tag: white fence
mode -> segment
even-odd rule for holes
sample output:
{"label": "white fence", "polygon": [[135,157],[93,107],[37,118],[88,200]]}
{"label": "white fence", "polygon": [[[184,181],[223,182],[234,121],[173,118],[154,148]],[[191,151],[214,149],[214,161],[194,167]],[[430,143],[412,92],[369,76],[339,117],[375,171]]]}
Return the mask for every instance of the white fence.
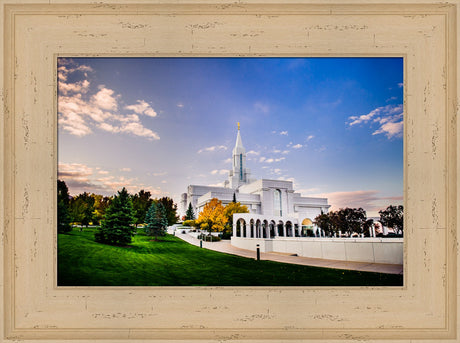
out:
{"label": "white fence", "polygon": [[231,244],[236,247],[255,251],[258,243],[261,252],[273,252],[295,254],[299,256],[323,259],[374,263],[403,264],[403,238],[312,238],[308,237],[302,238],[278,237],[274,239],[253,238],[231,237]]}

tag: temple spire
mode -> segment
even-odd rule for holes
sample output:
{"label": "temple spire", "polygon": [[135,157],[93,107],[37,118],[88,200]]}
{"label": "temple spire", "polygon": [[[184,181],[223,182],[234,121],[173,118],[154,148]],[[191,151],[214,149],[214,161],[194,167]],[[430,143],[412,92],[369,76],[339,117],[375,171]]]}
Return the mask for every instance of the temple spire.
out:
{"label": "temple spire", "polygon": [[240,124],[241,123],[237,122],[238,130],[239,132],[240,128]]}

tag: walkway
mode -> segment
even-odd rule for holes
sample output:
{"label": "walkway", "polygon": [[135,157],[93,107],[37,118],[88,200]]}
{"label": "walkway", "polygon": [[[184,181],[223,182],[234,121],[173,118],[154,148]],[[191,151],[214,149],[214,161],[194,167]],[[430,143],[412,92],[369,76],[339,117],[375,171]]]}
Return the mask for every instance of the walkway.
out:
{"label": "walkway", "polygon": [[[261,252],[260,255],[261,260],[265,260],[302,265],[319,267],[340,269],[382,273],[393,274],[403,274],[403,265],[356,262],[329,260],[304,257],[272,252],[273,253],[265,253]],[[203,248],[249,258],[256,258],[256,252],[239,248],[232,246],[228,240],[224,240],[217,242],[203,242]],[[193,245],[200,246],[200,240],[197,239],[187,234],[182,234],[178,229],[175,236]]]}

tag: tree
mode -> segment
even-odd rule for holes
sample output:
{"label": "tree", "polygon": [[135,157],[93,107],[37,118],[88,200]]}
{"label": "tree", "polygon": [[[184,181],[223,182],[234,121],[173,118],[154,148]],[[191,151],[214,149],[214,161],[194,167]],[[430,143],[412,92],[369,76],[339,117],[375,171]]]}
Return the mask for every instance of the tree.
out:
{"label": "tree", "polygon": [[194,211],[192,206],[190,202],[185,216],[185,220],[194,220],[196,219]]}
{"label": "tree", "polygon": [[224,208],[221,201],[216,198],[212,198],[209,203],[206,204],[196,220],[196,224],[202,228],[200,229],[212,231],[216,232],[223,231],[227,222],[227,218],[224,213]]}
{"label": "tree", "polygon": [[232,202],[234,203],[238,202],[236,200],[236,194],[234,191],[233,195],[233,199]]}
{"label": "tree", "polygon": [[393,206],[395,205],[390,205],[384,210],[379,210],[380,217],[380,221],[383,225],[393,229],[397,234],[403,234],[403,206],[401,205]]}
{"label": "tree", "polygon": [[224,215],[227,219],[227,223],[224,230],[226,232],[230,232],[232,231],[233,219],[233,214],[238,213],[249,213],[248,207],[245,205],[241,205],[241,203],[239,202],[231,202],[224,207]]}
{"label": "tree", "polygon": [[333,227],[331,220],[331,216],[328,214],[321,213],[321,214],[317,216],[314,220],[314,224],[319,227],[319,228],[325,232],[326,236],[331,236],[336,232]]}
{"label": "tree", "polygon": [[104,219],[102,221],[101,226],[95,234],[95,239],[97,242],[114,245],[122,245],[129,244],[134,234],[134,227],[131,225],[134,224],[134,212],[131,198],[125,187],[120,191],[118,191],[118,195],[114,197],[110,205],[107,209]]}
{"label": "tree", "polygon": [[71,199],[70,203],[71,213],[72,220],[82,225],[88,226],[90,222],[92,222],[94,208],[94,204],[95,200],[89,193],[85,192]]}
{"label": "tree", "polygon": [[58,211],[57,215],[58,223],[58,232],[61,233],[69,232],[73,229],[70,224],[71,221],[69,205],[69,198],[70,198],[69,194],[68,189],[64,181],[57,180],[57,201]]}
{"label": "tree", "polygon": [[167,224],[168,224],[164,207],[162,203],[158,201],[153,201],[147,212],[145,220],[146,224],[145,230],[147,235],[154,236],[156,241],[158,236],[164,236]]}
{"label": "tree", "polygon": [[352,235],[350,234],[354,233],[360,234],[364,232],[365,224],[367,219],[365,211],[361,208],[343,208],[336,211],[332,211],[328,213],[332,231],[336,232],[340,231],[342,235],[343,234]]}
{"label": "tree", "polygon": [[163,205],[168,224],[167,225],[169,226],[174,224],[177,223],[177,222],[179,218],[177,214],[177,206],[171,198],[167,197],[163,197],[157,200],[157,201],[161,203]]}
{"label": "tree", "polygon": [[132,197],[133,204],[133,208],[135,212],[135,223],[137,228],[137,225],[145,223],[146,219],[145,220],[146,214],[153,201],[153,199],[151,199],[151,193],[148,191],[140,190],[139,192]]}
{"label": "tree", "polygon": [[110,197],[99,195],[93,193],[91,196],[94,200],[94,210],[92,214],[92,221],[93,225],[99,225],[101,222],[104,216],[106,211],[109,206],[112,199]]}

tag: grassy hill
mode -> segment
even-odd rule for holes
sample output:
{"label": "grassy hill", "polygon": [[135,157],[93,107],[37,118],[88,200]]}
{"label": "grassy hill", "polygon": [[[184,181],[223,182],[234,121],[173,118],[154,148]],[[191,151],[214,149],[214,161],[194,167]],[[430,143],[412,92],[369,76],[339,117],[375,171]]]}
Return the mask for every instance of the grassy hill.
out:
{"label": "grassy hill", "polygon": [[58,235],[58,286],[65,286],[324,286],[402,286],[403,280],[402,275],[394,275],[303,266],[267,261],[260,261],[203,249],[189,244],[171,235],[163,236],[160,241],[152,241],[152,237],[141,234],[136,235],[129,246],[117,247],[95,243],[94,238],[94,229],[85,229],[81,232],[75,228],[71,233]]}

